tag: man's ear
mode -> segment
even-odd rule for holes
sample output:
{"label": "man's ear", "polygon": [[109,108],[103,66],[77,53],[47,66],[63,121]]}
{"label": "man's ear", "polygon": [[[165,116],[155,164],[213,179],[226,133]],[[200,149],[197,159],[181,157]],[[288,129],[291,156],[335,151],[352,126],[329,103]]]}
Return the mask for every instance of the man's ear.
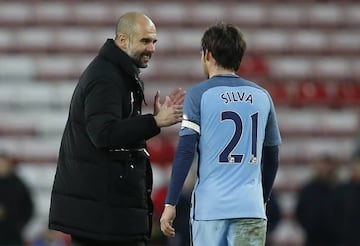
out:
{"label": "man's ear", "polygon": [[206,61],[211,61],[209,60],[213,59],[212,53],[207,49],[206,48],[204,55],[204,57]]}
{"label": "man's ear", "polygon": [[122,50],[126,50],[128,49],[129,39],[128,35],[120,33],[120,34],[117,35],[115,41],[118,47],[119,46]]}

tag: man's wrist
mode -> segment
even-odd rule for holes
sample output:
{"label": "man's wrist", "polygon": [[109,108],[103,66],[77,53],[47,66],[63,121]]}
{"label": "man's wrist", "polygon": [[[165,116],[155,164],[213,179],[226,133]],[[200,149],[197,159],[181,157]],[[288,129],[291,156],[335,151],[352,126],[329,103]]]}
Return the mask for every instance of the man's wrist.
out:
{"label": "man's wrist", "polygon": [[171,204],[167,203],[166,202],[165,207],[176,207],[176,205]]}

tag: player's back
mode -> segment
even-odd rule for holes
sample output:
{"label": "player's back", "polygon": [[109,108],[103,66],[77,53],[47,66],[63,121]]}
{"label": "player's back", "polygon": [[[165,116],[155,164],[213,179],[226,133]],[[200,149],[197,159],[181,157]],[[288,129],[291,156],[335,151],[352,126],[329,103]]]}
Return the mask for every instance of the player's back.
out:
{"label": "player's back", "polygon": [[273,106],[270,96],[265,90],[253,83],[233,75],[216,76],[193,87],[189,92],[199,97],[199,123],[200,127],[198,181],[194,190],[195,218],[201,220],[248,217],[255,218],[265,218],[261,179],[261,157],[266,128],[269,115]]}

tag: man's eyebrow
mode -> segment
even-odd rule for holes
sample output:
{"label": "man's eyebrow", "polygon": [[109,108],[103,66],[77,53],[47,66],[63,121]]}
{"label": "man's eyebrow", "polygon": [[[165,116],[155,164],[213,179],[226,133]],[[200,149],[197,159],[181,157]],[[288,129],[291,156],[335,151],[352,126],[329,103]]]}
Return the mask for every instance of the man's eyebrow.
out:
{"label": "man's eyebrow", "polygon": [[148,43],[151,42],[156,43],[157,41],[157,39],[150,38],[144,37],[145,38],[141,38],[140,41],[143,41]]}

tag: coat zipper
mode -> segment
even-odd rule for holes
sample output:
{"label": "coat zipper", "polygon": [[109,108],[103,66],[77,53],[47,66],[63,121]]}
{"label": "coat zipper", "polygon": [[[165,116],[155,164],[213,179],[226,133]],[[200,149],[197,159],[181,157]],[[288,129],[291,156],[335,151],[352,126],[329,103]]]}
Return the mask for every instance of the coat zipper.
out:
{"label": "coat zipper", "polygon": [[132,116],[134,108],[134,95],[132,91],[130,93],[130,113],[128,117],[130,118]]}

